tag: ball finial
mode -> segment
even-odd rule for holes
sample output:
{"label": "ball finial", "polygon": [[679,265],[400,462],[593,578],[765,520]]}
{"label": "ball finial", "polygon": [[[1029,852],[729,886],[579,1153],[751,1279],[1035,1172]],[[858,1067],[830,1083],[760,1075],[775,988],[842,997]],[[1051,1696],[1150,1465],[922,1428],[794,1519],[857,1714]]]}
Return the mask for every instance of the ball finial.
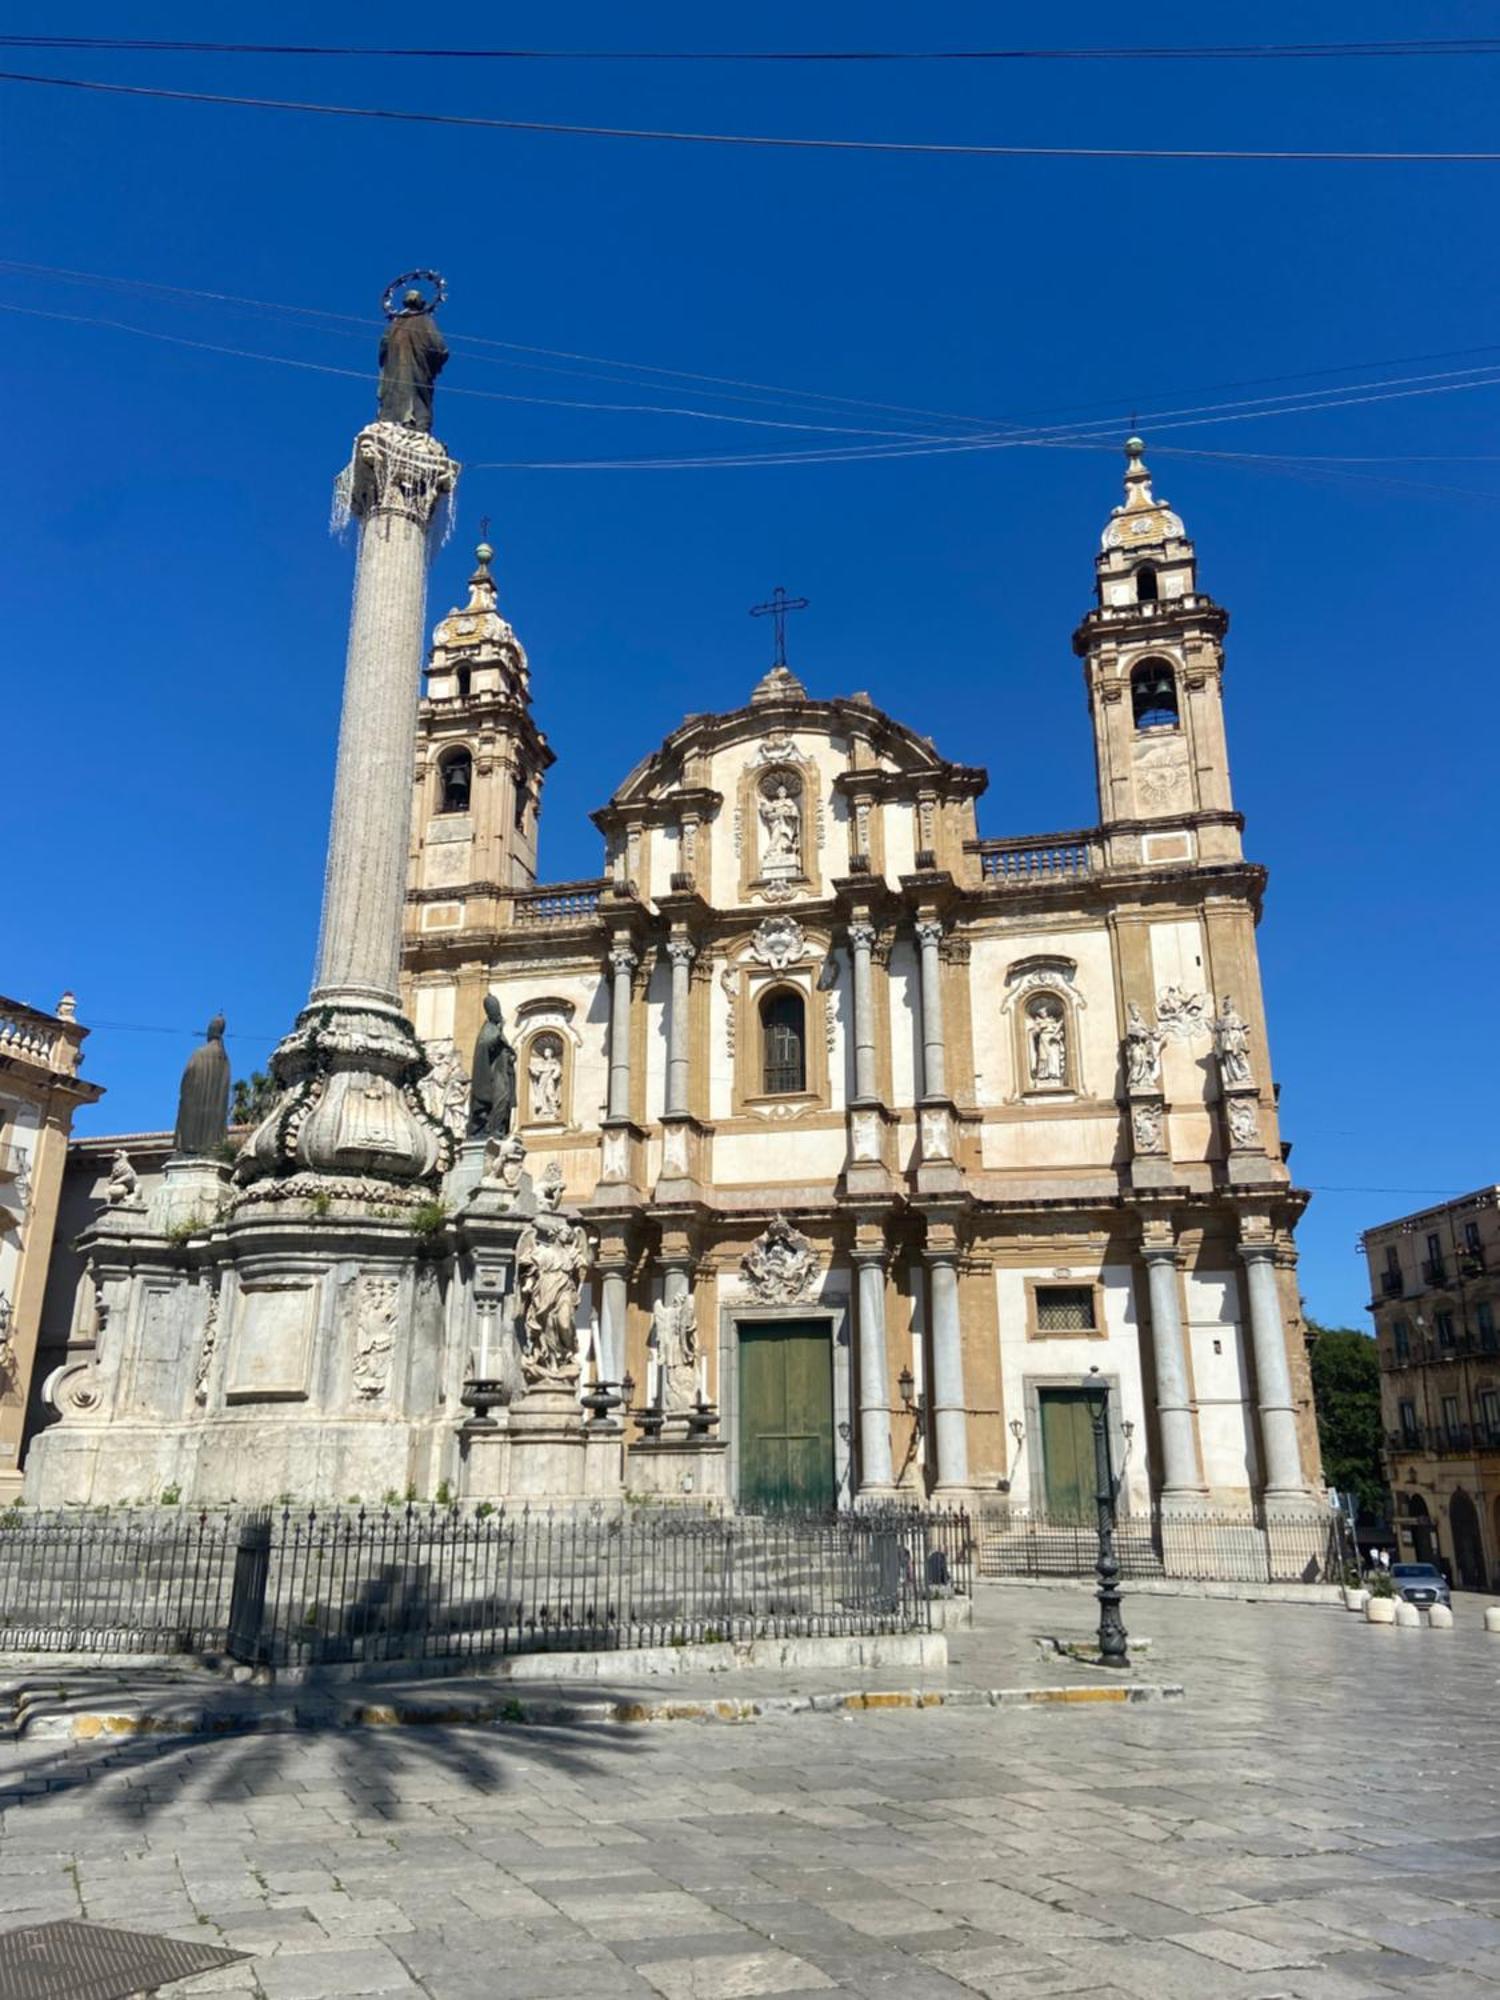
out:
{"label": "ball finial", "polygon": [[481,540],[477,545],[475,551],[476,560],[479,564],[486,565],[492,561],[495,552],[491,544],[486,540]]}
{"label": "ball finial", "polygon": [[1124,450],[1128,456],[1135,458],[1141,456],[1145,448],[1144,441],[1138,434],[1132,434],[1125,442]]}

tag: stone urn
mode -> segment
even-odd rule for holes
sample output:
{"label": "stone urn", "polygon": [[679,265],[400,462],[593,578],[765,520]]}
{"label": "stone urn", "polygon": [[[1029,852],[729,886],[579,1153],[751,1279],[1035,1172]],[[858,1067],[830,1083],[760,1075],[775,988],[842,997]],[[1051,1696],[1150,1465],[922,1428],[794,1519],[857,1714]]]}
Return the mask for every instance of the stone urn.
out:
{"label": "stone urn", "polygon": [[1367,1597],[1364,1607],[1364,1615],[1367,1622],[1373,1625],[1391,1626],[1396,1623],[1397,1600],[1393,1597],[1377,1597],[1372,1595]]}

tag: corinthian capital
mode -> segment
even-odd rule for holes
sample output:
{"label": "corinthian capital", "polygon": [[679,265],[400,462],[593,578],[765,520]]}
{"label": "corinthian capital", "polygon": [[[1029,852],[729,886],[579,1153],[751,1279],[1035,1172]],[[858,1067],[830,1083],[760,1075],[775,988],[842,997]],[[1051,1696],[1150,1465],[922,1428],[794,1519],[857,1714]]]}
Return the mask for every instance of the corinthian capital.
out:
{"label": "corinthian capital", "polygon": [[849,943],[855,951],[871,952],[878,936],[874,924],[865,920],[855,920],[848,925],[847,932]]}
{"label": "corinthian capital", "polygon": [[616,975],[633,973],[639,963],[638,955],[628,944],[622,944],[612,947],[609,953],[609,964]]}
{"label": "corinthian capital", "polygon": [[940,920],[933,918],[919,920],[914,927],[920,947],[939,946],[945,933]]}
{"label": "corinthian capital", "polygon": [[406,518],[424,529],[430,525],[440,500],[453,491],[460,470],[441,443],[429,434],[389,422],[375,422],[359,433],[350,465],[341,474],[335,489],[335,520],[358,519],[364,521],[380,513]]}
{"label": "corinthian capital", "polygon": [[665,948],[667,956],[673,966],[691,967],[697,955],[697,947],[688,938],[674,937],[668,941]]}

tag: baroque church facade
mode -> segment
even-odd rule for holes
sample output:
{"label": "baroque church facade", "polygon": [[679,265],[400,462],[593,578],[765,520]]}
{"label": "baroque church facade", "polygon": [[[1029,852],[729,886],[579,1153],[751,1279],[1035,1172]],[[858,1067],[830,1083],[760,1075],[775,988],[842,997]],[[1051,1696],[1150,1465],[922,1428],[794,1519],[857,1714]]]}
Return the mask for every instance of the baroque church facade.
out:
{"label": "baroque church facade", "polygon": [[702,1399],[718,1408],[730,1499],[748,1505],[1008,1494],[1013,1510],[1070,1514],[1092,1500],[1093,1460],[1084,1381],[1107,1382],[1115,1464],[1129,1510],[1309,1504],[1319,1488],[1317,1443],[1299,1311],[1293,1231],[1304,1202],[1284,1162],[1255,941],[1266,872],[1244,856],[1230,781],[1223,704],[1225,611],[1198,588],[1196,551],[1129,440],[1125,486],[1095,559],[1095,601],[1075,633],[1093,731],[1100,818],[1089,830],[1002,840],[981,838],[977,811],[987,778],[860,694],[825,699],[780,662],[733,712],[688,716],[595,813],[603,860],[596,880],[538,883],[538,821],[550,749],[534,717],[527,654],[501,611],[486,546],[460,606],[436,626],[419,716],[402,978],[405,1009],[457,1101],[488,995],[497,997],[517,1058],[516,1130],[534,1174],[557,1173],[597,1247],[580,1317],[601,1374],[650,1407],[664,1312],[693,1325]]}

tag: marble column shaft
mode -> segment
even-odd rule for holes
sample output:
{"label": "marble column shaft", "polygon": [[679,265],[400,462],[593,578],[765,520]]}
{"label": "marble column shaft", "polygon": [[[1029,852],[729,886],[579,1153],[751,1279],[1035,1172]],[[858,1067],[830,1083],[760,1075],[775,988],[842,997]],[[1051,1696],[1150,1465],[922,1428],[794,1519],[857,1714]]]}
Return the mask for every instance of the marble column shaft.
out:
{"label": "marble column shaft", "polygon": [[850,923],[848,932],[853,962],[853,979],[855,1099],[872,1101],[877,1095],[876,1070],[875,1015],[873,988],[873,951],[875,932],[873,925],[863,922]]}
{"label": "marble column shaft", "polygon": [[1203,1489],[1198,1470],[1194,1418],[1189,1394],[1183,1331],[1179,1306],[1176,1252],[1172,1246],[1152,1246],[1143,1251],[1147,1264],[1155,1367],[1157,1412],[1162,1451],[1162,1497],[1202,1497]]}
{"label": "marble column shaft", "polygon": [[967,1450],[967,1414],[964,1378],[957,1259],[953,1253],[928,1254],[929,1289],[931,1306],[932,1403],[937,1461],[937,1488],[965,1488],[968,1483]]}
{"label": "marble column shaft", "polygon": [[673,939],[666,945],[671,967],[670,1005],[668,1029],[668,1056],[665,1108],[667,1115],[685,1114],[689,1111],[690,1066],[689,1002],[691,967],[696,954],[694,946],[685,939]]}
{"label": "marble column shaft", "polygon": [[617,947],[609,953],[613,979],[609,1056],[608,1113],[610,1118],[627,1119],[631,1111],[631,1050],[630,1046],[632,979],[638,961],[634,952],[625,947]]}
{"label": "marble column shaft", "polygon": [[925,919],[916,925],[920,954],[923,1051],[923,1094],[928,1097],[946,1097],[946,1057],[941,984],[940,940],[942,935],[941,923]]}
{"label": "marble column shaft", "polygon": [[1272,1245],[1259,1243],[1241,1244],[1239,1252],[1246,1268],[1249,1313],[1264,1459],[1266,1497],[1304,1500],[1308,1497],[1301,1461],[1295,1409]]}
{"label": "marble column shaft", "polygon": [[859,1305],[858,1344],[858,1381],[861,1493],[884,1497],[893,1491],[885,1309],[885,1253],[855,1250]]}
{"label": "marble column shaft", "polygon": [[624,1267],[604,1266],[600,1274],[600,1337],[601,1363],[605,1379],[617,1383],[623,1378],[626,1347],[628,1292],[628,1276]]}

